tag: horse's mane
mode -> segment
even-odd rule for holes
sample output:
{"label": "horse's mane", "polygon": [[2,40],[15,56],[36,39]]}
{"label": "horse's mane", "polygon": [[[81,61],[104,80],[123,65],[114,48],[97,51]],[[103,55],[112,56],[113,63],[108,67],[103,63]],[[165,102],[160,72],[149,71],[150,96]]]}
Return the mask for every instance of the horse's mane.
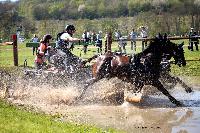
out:
{"label": "horse's mane", "polygon": [[153,38],[150,42],[148,46],[144,49],[145,50],[136,54],[132,57],[130,58],[130,62],[139,63],[141,58],[149,53],[151,53],[155,52],[156,49],[160,49],[160,50],[165,46],[167,45],[170,40],[166,38],[168,37],[167,36],[166,33],[163,37],[161,34],[159,34]]}

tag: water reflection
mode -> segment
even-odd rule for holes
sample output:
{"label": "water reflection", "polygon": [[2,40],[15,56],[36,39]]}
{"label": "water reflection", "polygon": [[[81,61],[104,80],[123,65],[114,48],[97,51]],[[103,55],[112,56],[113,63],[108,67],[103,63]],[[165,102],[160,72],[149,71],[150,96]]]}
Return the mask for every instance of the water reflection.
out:
{"label": "water reflection", "polygon": [[[199,108],[194,110],[194,108],[157,108],[149,109],[147,108],[143,109],[127,105],[129,106],[87,106],[75,107],[67,109],[66,114],[68,114],[66,120],[72,120],[81,123],[85,123],[94,124],[101,127],[105,128],[110,127],[132,133],[133,132],[153,132],[151,133],[160,132],[170,133],[173,132],[178,132],[184,129],[184,131],[188,131],[189,132],[195,130],[200,129],[198,126],[200,122],[200,119],[198,118],[199,114]],[[74,111],[77,114],[79,114],[79,117],[75,117],[75,115],[72,115]]]}

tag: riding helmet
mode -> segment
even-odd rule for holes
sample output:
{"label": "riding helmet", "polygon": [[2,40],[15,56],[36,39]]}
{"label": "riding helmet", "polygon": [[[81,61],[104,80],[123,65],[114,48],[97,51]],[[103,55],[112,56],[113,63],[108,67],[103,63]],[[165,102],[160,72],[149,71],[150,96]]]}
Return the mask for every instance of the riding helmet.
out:
{"label": "riding helmet", "polygon": [[66,31],[73,30],[75,30],[75,26],[73,25],[67,25],[65,28]]}
{"label": "riding helmet", "polygon": [[52,39],[52,36],[50,34],[46,34],[45,36],[44,34],[43,41],[46,41]]}

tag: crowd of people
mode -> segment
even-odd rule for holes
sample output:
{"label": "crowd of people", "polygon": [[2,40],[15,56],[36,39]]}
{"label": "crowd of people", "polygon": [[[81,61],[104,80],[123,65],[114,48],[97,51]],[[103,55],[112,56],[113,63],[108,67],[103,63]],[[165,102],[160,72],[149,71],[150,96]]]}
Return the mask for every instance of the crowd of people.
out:
{"label": "crowd of people", "polygon": [[127,43],[126,39],[130,39],[131,41],[131,48],[133,55],[136,51],[136,38],[144,38],[144,40],[142,40],[142,52],[147,45],[147,42],[145,38],[149,37],[148,36],[148,27],[146,26],[140,26],[137,30],[137,31],[133,28],[130,32],[128,36],[122,36],[121,32],[119,30],[115,32],[115,37],[118,41],[119,52],[126,53],[126,47]]}
{"label": "crowd of people", "polygon": [[[102,31],[94,32],[90,32],[92,31],[85,30],[82,35],[81,38],[77,38],[73,37],[74,34],[76,30],[74,25],[67,25],[62,33],[58,33],[56,40],[56,47],[58,55],[63,56],[70,56],[73,58],[78,58],[72,54],[71,51],[74,47],[74,43],[81,42],[82,46],[83,46],[82,50],[84,54],[87,54],[88,48],[87,50],[88,45],[92,43],[96,46],[98,54],[102,54],[102,42],[103,36]],[[123,36],[121,32],[119,30],[115,31],[114,36],[116,37],[114,38],[118,40],[118,52],[127,54],[126,53],[126,49],[127,41],[128,38],[130,41],[130,45],[132,53],[133,54],[135,54],[136,50],[136,38],[144,38],[144,40],[142,40],[142,51],[144,50],[147,45],[147,42],[145,38],[149,37],[148,36],[148,27],[144,26],[141,26],[136,30],[133,28],[128,35],[129,36]],[[39,48],[33,47],[33,55],[36,53],[35,63],[37,68],[42,68],[40,67],[46,64],[46,60],[45,55],[50,47],[49,44],[50,40],[54,37],[48,34],[44,35],[42,39],[39,41],[39,39],[35,33],[33,37],[31,40],[32,42],[40,42]],[[191,28],[191,30],[189,34],[189,44],[188,49],[192,51],[193,51],[193,45],[195,45],[197,51],[199,42],[197,33],[195,32],[193,28]],[[106,33],[104,38],[106,41],[107,35],[107,34]],[[64,62],[67,64],[71,62],[73,60],[70,60],[70,62]]]}

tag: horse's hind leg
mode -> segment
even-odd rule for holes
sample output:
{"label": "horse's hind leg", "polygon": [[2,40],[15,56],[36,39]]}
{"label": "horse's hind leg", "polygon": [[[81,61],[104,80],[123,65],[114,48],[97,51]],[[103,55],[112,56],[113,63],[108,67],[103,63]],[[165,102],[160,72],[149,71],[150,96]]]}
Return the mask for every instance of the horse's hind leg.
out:
{"label": "horse's hind leg", "polygon": [[170,101],[178,106],[181,106],[182,105],[181,102],[177,100],[172,96],[170,94],[164,87],[159,80],[158,80],[154,82],[153,85],[155,87],[164,94],[164,95],[168,97]]}
{"label": "horse's hind leg", "polygon": [[86,91],[90,85],[91,85],[98,81],[100,79],[93,78],[92,79],[86,82],[84,86],[82,91],[79,96],[74,99],[76,100],[74,100],[69,104],[75,104],[80,100],[82,99],[86,92]]}

